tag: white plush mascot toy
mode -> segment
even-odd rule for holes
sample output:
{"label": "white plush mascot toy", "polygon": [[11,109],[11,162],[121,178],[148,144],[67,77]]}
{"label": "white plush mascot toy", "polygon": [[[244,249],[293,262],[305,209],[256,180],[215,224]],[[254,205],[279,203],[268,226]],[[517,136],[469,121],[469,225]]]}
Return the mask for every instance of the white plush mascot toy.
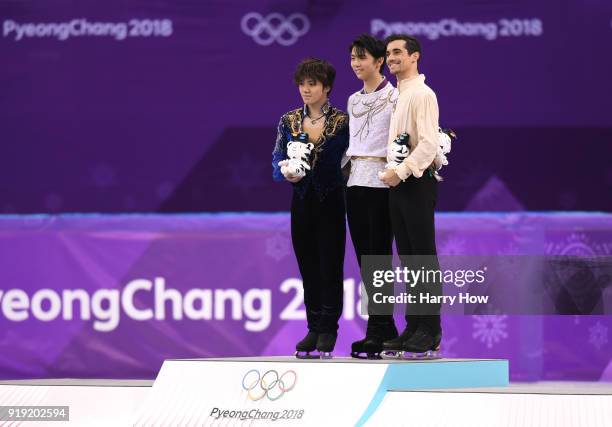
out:
{"label": "white plush mascot toy", "polygon": [[444,129],[440,128],[438,134],[438,146],[436,156],[434,160],[435,169],[438,171],[444,166],[448,165],[448,160],[446,155],[451,152],[451,148],[452,144],[457,139],[456,135],[454,131],[450,129]]}
{"label": "white plush mascot toy", "polygon": [[386,169],[394,169],[402,163],[404,159],[408,156],[409,152],[409,135],[405,132],[397,136],[397,137],[391,144],[388,149],[388,162],[386,165]]}
{"label": "white plush mascot toy", "polygon": [[[434,159],[434,165],[435,169],[433,173],[439,181],[442,179],[438,172],[442,167],[448,165],[447,154],[450,153],[452,144],[457,138],[454,131],[450,129],[445,129],[439,128],[438,137],[438,143],[436,155]],[[394,169],[406,159],[410,152],[409,135],[405,132],[397,136],[388,149],[388,162],[385,167],[388,169]],[[379,172],[379,178],[383,173]]]}
{"label": "white plush mascot toy", "polygon": [[286,176],[289,175],[296,177],[302,178],[306,175],[306,171],[310,169],[309,159],[315,144],[308,143],[308,135],[305,133],[301,133],[297,135],[297,139],[290,141],[287,145],[287,149],[288,159],[280,161],[278,164],[281,168],[281,173]]}

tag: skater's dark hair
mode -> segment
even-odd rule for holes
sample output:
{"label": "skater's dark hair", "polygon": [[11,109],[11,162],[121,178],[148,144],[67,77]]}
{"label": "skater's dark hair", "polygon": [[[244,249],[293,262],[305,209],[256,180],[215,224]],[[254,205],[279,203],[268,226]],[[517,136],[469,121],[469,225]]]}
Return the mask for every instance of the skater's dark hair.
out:
{"label": "skater's dark hair", "polygon": [[421,58],[422,54],[421,50],[421,46],[419,42],[415,37],[404,34],[396,34],[390,36],[385,39],[385,46],[386,46],[393,41],[399,40],[403,40],[405,43],[405,47],[409,55],[419,51],[419,59]]}
{"label": "skater's dark hair", "polygon": [[354,49],[358,57],[364,57],[366,50],[376,60],[382,58],[383,60],[379,70],[380,74],[383,74],[384,67],[386,62],[386,45],[380,40],[366,33],[364,33],[355,39],[349,47],[349,51],[351,54]]}
{"label": "skater's dark hair", "polygon": [[297,67],[294,76],[294,82],[298,85],[307,79],[312,79],[321,82],[324,87],[329,87],[330,89],[328,95],[331,93],[336,74],[334,67],[327,61],[316,58],[307,58],[300,62]]}

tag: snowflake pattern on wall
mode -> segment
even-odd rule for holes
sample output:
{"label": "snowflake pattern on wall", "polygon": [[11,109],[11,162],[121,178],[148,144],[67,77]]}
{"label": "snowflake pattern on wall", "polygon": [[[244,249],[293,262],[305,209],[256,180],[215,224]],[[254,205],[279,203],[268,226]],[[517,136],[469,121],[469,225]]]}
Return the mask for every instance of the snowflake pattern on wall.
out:
{"label": "snowflake pattern on wall", "polygon": [[589,343],[599,350],[608,343],[608,327],[604,325],[599,321],[597,323],[589,328]]}
{"label": "snowflake pattern on wall", "polygon": [[266,255],[272,258],[277,262],[286,257],[290,252],[290,248],[289,239],[285,236],[280,233],[277,233],[272,236],[266,239],[265,243],[266,247],[265,251]]}
{"label": "snowflake pattern on wall", "polygon": [[473,331],[472,335],[473,339],[477,340],[485,344],[488,349],[490,349],[496,344],[503,340],[508,338],[507,327],[507,315],[476,315],[471,317],[474,319],[473,324]]}
{"label": "snowflake pattern on wall", "polygon": [[517,242],[516,241],[516,236],[512,236],[512,240],[505,242],[505,244],[501,247],[496,250],[496,254],[499,255],[520,255],[521,253],[520,248]]}
{"label": "snowflake pattern on wall", "polygon": [[464,255],[467,250],[467,244],[465,240],[451,236],[442,243],[439,248],[439,255]]}
{"label": "snowflake pattern on wall", "polygon": [[612,244],[608,243],[603,243],[593,242],[588,236],[583,233],[573,233],[563,241],[554,243],[548,243],[546,247],[546,253],[550,255],[577,256],[582,256],[591,257],[599,255],[612,255]]}

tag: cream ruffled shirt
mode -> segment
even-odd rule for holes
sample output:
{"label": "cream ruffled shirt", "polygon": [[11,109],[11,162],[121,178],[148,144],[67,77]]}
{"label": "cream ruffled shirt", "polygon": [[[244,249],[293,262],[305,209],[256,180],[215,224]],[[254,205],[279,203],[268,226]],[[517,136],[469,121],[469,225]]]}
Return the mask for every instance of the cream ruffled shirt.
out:
{"label": "cream ruffled shirt", "polygon": [[411,148],[408,156],[395,170],[400,179],[405,180],[411,175],[420,178],[424,172],[432,163],[436,155],[438,144],[439,112],[436,95],[431,88],[424,83],[425,77],[422,73],[414,77],[398,82],[399,95],[394,112],[391,117],[388,144],[392,143],[399,134],[406,132],[411,136],[409,140]]}

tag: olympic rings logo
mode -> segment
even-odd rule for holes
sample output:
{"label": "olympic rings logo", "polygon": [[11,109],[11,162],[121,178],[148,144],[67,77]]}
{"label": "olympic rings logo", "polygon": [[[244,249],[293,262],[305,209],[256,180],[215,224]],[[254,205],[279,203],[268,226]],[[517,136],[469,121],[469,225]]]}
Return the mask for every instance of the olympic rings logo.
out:
{"label": "olympic rings logo", "polygon": [[276,370],[268,370],[262,376],[257,369],[250,369],[244,376],[242,380],[242,387],[247,392],[249,400],[254,401],[258,401],[265,397],[271,401],[275,401],[279,399],[286,393],[290,391],[294,388],[297,381],[297,375],[295,371],[289,370],[280,375]]}
{"label": "olympic rings logo", "polygon": [[272,13],[264,17],[260,14],[255,12],[250,12],[243,16],[241,20],[241,28],[244,33],[252,38],[258,44],[262,46],[268,46],[275,42],[283,46],[289,46],[295,44],[300,37],[308,32],[310,28],[310,22],[307,16],[300,13],[295,13],[287,17],[279,13]]}

